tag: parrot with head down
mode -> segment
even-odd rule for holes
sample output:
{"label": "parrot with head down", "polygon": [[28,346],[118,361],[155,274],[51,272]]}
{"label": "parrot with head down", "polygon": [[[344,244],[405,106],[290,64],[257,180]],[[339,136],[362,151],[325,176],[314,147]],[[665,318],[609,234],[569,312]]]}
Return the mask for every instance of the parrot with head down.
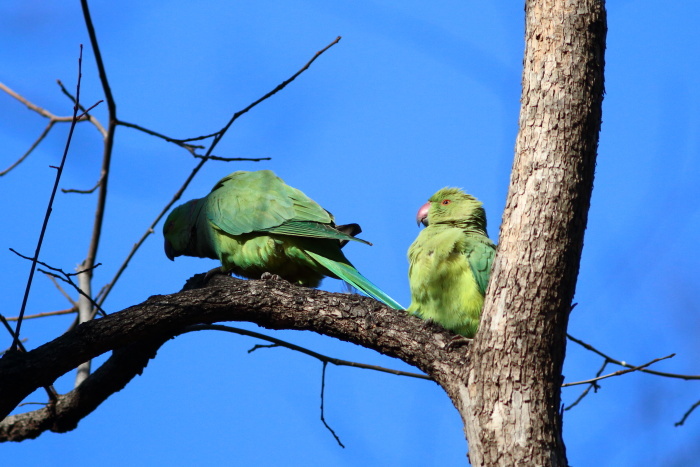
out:
{"label": "parrot with head down", "polygon": [[418,210],[417,223],[423,223],[426,227],[409,248],[409,281],[412,301],[407,311],[424,319],[433,321],[452,331],[468,338],[472,338],[477,331],[496,246],[487,236],[485,211],[479,200],[457,188],[443,188],[436,193]]}
{"label": "parrot with head down", "polygon": [[251,279],[258,279],[265,273],[275,274],[297,285],[317,287],[325,276],[341,279],[357,289],[395,309],[404,308],[358,272],[343,254],[340,248],[350,241],[371,244],[353,236],[362,231],[357,224],[336,226],[332,215],[298,189],[288,186],[269,169],[253,172],[241,171],[235,172],[221,179],[206,197],[189,201],[175,208],[164,223],[165,252],[169,260],[181,255],[218,259],[221,263],[221,272],[234,274]]}

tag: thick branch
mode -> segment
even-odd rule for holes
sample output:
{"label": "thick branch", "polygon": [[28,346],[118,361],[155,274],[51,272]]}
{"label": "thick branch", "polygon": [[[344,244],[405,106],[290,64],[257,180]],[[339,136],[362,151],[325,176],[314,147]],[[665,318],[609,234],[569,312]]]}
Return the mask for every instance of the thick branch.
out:
{"label": "thick branch", "polygon": [[[464,347],[449,348],[448,344],[454,335],[437,327],[425,326],[424,322],[403,312],[392,310],[369,298],[356,295],[336,294],[295,286],[283,281],[245,281],[215,275],[208,287],[184,291],[176,294],[151,297],[144,303],[81,325],[57,339],[27,353],[7,355],[0,360],[0,415],[5,416],[36,388],[50,384],[57,378],[87,360],[114,349],[120,349],[97,371],[75,390],[59,398],[57,406],[10,417],[0,424],[0,440],[19,439],[36,436],[47,429],[62,431],[69,429],[113,392],[120,389],[136,374],[140,372],[159,346],[191,325],[224,321],[249,321],[270,329],[310,330],[364,346],[417,366],[441,384],[453,377],[452,369],[465,365],[466,355]],[[133,347],[136,342],[143,347]]]}
{"label": "thick branch", "polygon": [[469,386],[453,398],[465,421],[472,465],[567,465],[565,447],[561,436],[560,393],[568,318],[577,277],[592,188],[601,117],[606,21],[604,0],[526,0],[526,39],[519,128],[515,158],[499,241],[499,251],[494,263],[480,327],[475,339],[465,380]]}

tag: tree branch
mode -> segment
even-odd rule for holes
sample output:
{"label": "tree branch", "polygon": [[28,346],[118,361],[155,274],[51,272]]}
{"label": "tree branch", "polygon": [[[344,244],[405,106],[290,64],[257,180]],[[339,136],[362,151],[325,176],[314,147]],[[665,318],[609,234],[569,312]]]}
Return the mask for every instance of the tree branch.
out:
{"label": "tree branch", "polygon": [[639,366],[630,368],[625,370],[620,370],[606,375],[598,376],[594,378],[588,380],[580,381],[569,383],[562,384],[562,387],[569,387],[577,385],[590,384],[594,383],[598,381],[612,377],[619,376],[631,372],[640,371],[645,368],[659,361],[671,358],[675,356],[675,354],[671,354],[664,357],[657,358],[651,361]]}
{"label": "tree branch", "polygon": [[442,385],[455,369],[464,365],[467,357],[463,347],[450,348],[449,343],[454,336],[451,332],[424,325],[423,321],[406,313],[391,309],[370,298],[357,295],[338,294],[295,286],[285,281],[246,281],[223,276],[214,276],[207,287],[184,291],[176,294],[151,297],[144,303],[83,324],[52,341],[25,354],[15,353],[5,355],[0,361],[0,416],[5,416],[38,387],[49,385],[57,378],[86,361],[111,350],[116,350],[107,362],[70,393],[60,396],[55,406],[9,417],[0,424],[0,440],[18,440],[34,437],[45,430],[64,431],[74,428],[79,420],[89,413],[111,394],[121,389],[135,374],[139,374],[161,345],[169,339],[184,332],[188,326],[225,321],[249,321],[269,329],[310,330],[357,344],[400,359],[421,369]]}
{"label": "tree branch", "polygon": [[21,326],[39,257],[44,237],[52,211],[52,207],[67,157],[75,127],[78,121],[79,99],[82,74],[82,45],[80,45],[80,52],[78,62],[78,75],[76,89],[76,102],[74,105],[73,114],[67,139],[62,157],[59,165],[56,169],[56,175],[54,185],[50,197],[34,255],[31,259],[32,263],[23,299],[19,313],[13,341],[11,348],[12,351],[16,350],[18,346],[20,337]]}
{"label": "tree branch", "polygon": [[[588,350],[601,356],[608,362],[631,369],[637,367],[623,361],[617,360],[611,357],[587,343],[567,334],[568,339],[580,345]],[[636,370],[641,372],[664,377],[681,379],[686,380],[700,380],[700,375],[690,375],[670,373],[644,369],[643,368]]]}
{"label": "tree branch", "polygon": [[251,337],[267,341],[273,343],[270,345],[257,345],[248,351],[250,353],[260,348],[283,347],[313,357],[325,364],[330,363],[337,366],[345,366],[382,372],[402,376],[406,376],[419,379],[432,380],[429,376],[422,374],[391,369],[379,366],[360,363],[327,356],[311,350],[274,337],[247,330],[229,326],[212,324],[208,325],[203,324],[190,326],[184,332],[210,330],[214,330],[228,332]]}

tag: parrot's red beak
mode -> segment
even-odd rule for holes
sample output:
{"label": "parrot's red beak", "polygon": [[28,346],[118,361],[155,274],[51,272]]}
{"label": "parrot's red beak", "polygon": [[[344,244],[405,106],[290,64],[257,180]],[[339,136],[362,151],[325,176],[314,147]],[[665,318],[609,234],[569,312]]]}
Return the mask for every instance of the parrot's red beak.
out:
{"label": "parrot's red beak", "polygon": [[427,227],[429,225],[428,218],[428,212],[430,208],[430,202],[427,202],[420,208],[417,214],[416,219],[418,225],[422,224]]}
{"label": "parrot's red beak", "polygon": [[165,238],[164,248],[166,256],[172,261],[174,261],[174,259],[177,255],[170,242],[166,239]]}

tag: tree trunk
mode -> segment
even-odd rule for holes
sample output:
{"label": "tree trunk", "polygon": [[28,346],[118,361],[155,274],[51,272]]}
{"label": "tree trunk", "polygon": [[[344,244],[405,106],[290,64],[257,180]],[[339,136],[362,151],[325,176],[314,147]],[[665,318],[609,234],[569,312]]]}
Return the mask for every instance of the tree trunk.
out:
{"label": "tree trunk", "polygon": [[604,0],[526,0],[526,47],[523,73],[520,117],[515,159],[500,234],[498,255],[494,266],[479,332],[470,351],[470,360],[459,384],[450,385],[448,391],[465,421],[470,460],[473,465],[567,465],[562,429],[560,389],[565,348],[568,316],[574,294],[592,189],[601,115],[605,41],[607,28]]}

